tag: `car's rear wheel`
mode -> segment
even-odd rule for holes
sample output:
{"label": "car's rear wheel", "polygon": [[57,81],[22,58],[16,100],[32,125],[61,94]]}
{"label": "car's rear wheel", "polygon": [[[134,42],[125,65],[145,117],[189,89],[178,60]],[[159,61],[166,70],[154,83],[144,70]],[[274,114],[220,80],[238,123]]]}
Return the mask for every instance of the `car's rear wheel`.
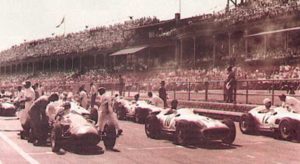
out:
{"label": "car's rear wheel", "polygon": [[281,121],[279,125],[279,132],[280,138],[281,138],[285,140],[289,140],[293,139],[294,135],[295,135],[295,131],[292,124],[293,124],[291,120],[287,119],[285,119]]}
{"label": "car's rear wheel", "polygon": [[34,143],[36,139],[33,134],[33,130],[34,129],[30,128],[28,134],[28,141],[27,139],[28,143]]}
{"label": "car's rear wheel", "polygon": [[156,116],[152,115],[151,115],[147,117],[145,123],[145,132],[147,136],[148,137],[153,139],[157,139],[160,138],[160,125],[159,121]]}
{"label": "car's rear wheel", "polygon": [[123,108],[119,108],[116,110],[117,118],[120,120],[125,120],[125,112]]}
{"label": "car's rear wheel", "polygon": [[106,149],[110,150],[114,148],[116,141],[117,136],[116,132],[116,128],[112,125],[110,125],[106,124],[104,130],[105,136],[103,138],[104,145]]}
{"label": "car's rear wheel", "polygon": [[51,135],[50,139],[52,152],[59,152],[59,151],[61,147],[61,145],[59,141],[60,141],[62,134],[62,129],[61,125],[57,124],[54,124],[53,128],[51,132]]}
{"label": "car's rear wheel", "polygon": [[255,130],[254,126],[255,128],[254,121],[252,115],[248,114],[243,114],[240,119],[239,125],[240,129],[243,134],[250,134],[254,133],[254,128]]}
{"label": "car's rear wheel", "polygon": [[236,137],[236,128],[234,122],[231,120],[223,120],[222,123],[223,123],[229,128],[229,132],[227,136],[221,140],[223,141],[221,142],[228,144],[232,144],[234,141]]}

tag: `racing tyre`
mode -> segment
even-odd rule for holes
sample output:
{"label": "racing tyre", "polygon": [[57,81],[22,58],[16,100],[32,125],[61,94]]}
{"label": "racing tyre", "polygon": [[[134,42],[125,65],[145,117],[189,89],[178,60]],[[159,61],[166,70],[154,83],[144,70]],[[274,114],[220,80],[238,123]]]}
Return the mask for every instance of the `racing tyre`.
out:
{"label": "racing tyre", "polygon": [[20,137],[22,140],[26,139],[26,136],[24,131],[22,129],[20,132]]}
{"label": "racing tyre", "polygon": [[294,124],[293,126],[293,121],[289,119],[283,119],[280,123],[279,125],[279,129],[278,130],[280,138],[284,140],[290,140],[294,138],[296,133],[295,134],[295,129],[293,128]]}
{"label": "racing tyre", "polygon": [[59,151],[61,147],[61,145],[59,141],[61,139],[62,133],[62,129],[61,125],[57,124],[54,124],[54,126],[51,132],[51,136],[50,140],[51,142],[51,146],[52,152],[59,152]]}
{"label": "racing tyre", "polygon": [[243,114],[240,119],[239,125],[240,129],[243,134],[253,134],[254,132],[255,127],[254,123],[254,119],[253,119],[252,115],[248,114]]}
{"label": "racing tyre", "polygon": [[182,145],[182,146],[186,145],[188,140],[187,139],[187,132],[184,127],[177,126],[176,129],[174,140],[174,143],[178,145]]}
{"label": "racing tyre", "polygon": [[28,137],[28,141],[27,139],[28,143],[34,143],[35,139],[34,137],[32,128],[29,129]]}
{"label": "racing tyre", "polygon": [[112,125],[110,125],[106,124],[104,129],[105,135],[103,138],[104,145],[106,149],[110,150],[114,148],[116,141],[117,136],[115,127]]}
{"label": "racing tyre", "polygon": [[222,123],[224,124],[228,127],[229,127],[230,130],[228,134],[225,138],[222,139],[222,142],[226,144],[232,144],[234,141],[236,137],[236,128],[234,122],[231,120],[223,120]]}
{"label": "racing tyre", "polygon": [[90,113],[90,119],[94,121],[95,123],[96,124],[97,124],[98,118],[98,113],[97,108],[91,108],[91,113],[90,111],[91,115]]}
{"label": "racing tyre", "polygon": [[135,122],[138,123],[142,123],[142,121],[141,117],[139,113],[136,113],[134,119]]}
{"label": "racing tyre", "polygon": [[118,108],[120,109],[116,110],[117,118],[120,120],[125,120],[125,115],[126,115],[123,108]]}
{"label": "racing tyre", "polygon": [[152,115],[151,115],[147,117],[145,123],[145,132],[147,136],[148,137],[154,139],[159,139],[160,137],[160,125],[159,121],[156,116]]}

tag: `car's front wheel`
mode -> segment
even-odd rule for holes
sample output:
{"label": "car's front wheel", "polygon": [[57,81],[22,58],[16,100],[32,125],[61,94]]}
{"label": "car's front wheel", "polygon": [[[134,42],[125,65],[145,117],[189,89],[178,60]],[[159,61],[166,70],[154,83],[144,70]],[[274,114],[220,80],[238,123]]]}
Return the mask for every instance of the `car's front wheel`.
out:
{"label": "car's front wheel", "polygon": [[119,108],[116,110],[117,118],[120,120],[125,120],[125,116],[126,118],[125,114],[126,116],[125,111],[123,108]]}
{"label": "car's front wheel", "polygon": [[243,114],[240,119],[239,125],[240,129],[243,134],[250,134],[254,133],[255,128],[253,127],[255,127],[254,122],[252,115],[248,114]]}
{"label": "car's front wheel", "polygon": [[226,125],[229,129],[229,132],[225,138],[223,138],[222,142],[228,144],[232,144],[234,141],[236,137],[236,128],[234,122],[231,120],[223,120],[222,123]]}
{"label": "car's front wheel", "polygon": [[279,134],[280,138],[282,138],[284,140],[289,140],[293,139],[294,135],[295,135],[295,131],[293,127],[293,122],[289,119],[285,119],[281,121],[279,125]]}
{"label": "car's front wheel", "polygon": [[112,125],[110,125],[106,124],[104,129],[105,135],[103,138],[104,145],[106,149],[110,150],[114,148],[116,141],[117,136],[116,132],[116,128]]}
{"label": "car's front wheel", "polygon": [[156,116],[152,115],[151,115],[147,117],[145,123],[145,132],[147,136],[148,137],[154,139],[158,139],[160,136],[160,126],[159,121]]}
{"label": "car's front wheel", "polygon": [[174,143],[180,145],[186,145],[188,140],[187,139],[187,134],[185,129],[180,127],[176,128],[176,130],[174,139]]}

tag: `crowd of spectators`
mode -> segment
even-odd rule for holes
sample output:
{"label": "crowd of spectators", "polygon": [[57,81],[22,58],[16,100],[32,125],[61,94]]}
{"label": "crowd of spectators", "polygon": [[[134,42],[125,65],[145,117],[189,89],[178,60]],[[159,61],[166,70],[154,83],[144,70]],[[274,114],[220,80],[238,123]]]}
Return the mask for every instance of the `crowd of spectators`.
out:
{"label": "crowd of spectators", "polygon": [[101,50],[106,49],[110,50],[116,48],[120,48],[129,39],[132,34],[127,32],[126,35],[123,33],[125,29],[132,27],[150,24],[160,22],[156,17],[152,18],[151,17],[147,17],[124,22],[118,24],[87,29],[83,31],[74,33],[70,33],[65,36],[63,35],[36,40],[25,42],[19,45],[15,45],[8,49],[0,52],[1,60],[0,62],[4,62],[22,60],[26,58],[33,57],[60,55],[70,55],[87,52],[90,50]]}

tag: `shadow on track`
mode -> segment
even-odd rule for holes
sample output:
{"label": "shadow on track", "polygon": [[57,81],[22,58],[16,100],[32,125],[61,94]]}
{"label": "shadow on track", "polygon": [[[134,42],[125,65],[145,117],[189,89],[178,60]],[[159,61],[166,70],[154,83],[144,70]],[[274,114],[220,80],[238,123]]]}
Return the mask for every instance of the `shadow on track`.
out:
{"label": "shadow on track", "polygon": [[69,151],[68,152],[80,155],[97,155],[104,154],[104,152],[103,148],[97,145],[98,146],[88,146],[90,147],[82,146],[75,146],[70,145],[63,147],[65,151]]}
{"label": "shadow on track", "polygon": [[[208,149],[221,150],[236,149],[238,147],[242,147],[241,145],[231,144],[232,145],[222,143],[221,141],[208,141],[204,142],[192,142],[188,143],[185,145],[179,145],[185,148],[193,149],[197,149],[199,148],[204,149]],[[159,140],[163,140],[167,139],[166,142],[167,143],[168,143],[172,142],[173,138],[169,136],[165,136]],[[174,142],[173,144],[175,145]]]}

